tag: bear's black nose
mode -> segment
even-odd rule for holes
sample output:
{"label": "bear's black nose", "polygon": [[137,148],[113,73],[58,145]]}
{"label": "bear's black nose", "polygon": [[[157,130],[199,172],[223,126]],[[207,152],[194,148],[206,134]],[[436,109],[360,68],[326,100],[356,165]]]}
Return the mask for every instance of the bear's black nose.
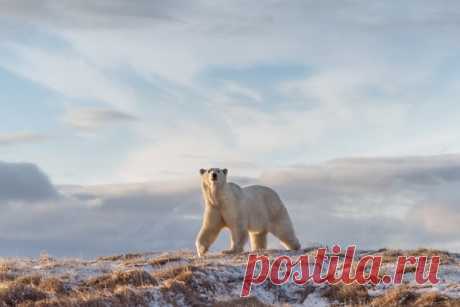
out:
{"label": "bear's black nose", "polygon": [[213,181],[217,180],[217,174],[215,173],[213,173],[211,178],[213,179],[211,180],[215,180]]}

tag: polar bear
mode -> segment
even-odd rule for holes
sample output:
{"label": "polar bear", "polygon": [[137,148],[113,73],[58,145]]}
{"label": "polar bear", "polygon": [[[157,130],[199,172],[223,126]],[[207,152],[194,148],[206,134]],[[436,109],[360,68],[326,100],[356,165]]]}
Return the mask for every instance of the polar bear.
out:
{"label": "polar bear", "polygon": [[241,187],[234,183],[227,182],[227,169],[211,168],[200,170],[202,191],[205,204],[205,208],[202,226],[196,240],[196,248],[199,256],[204,255],[215,240],[221,230],[225,227],[229,228],[231,235],[231,248],[222,252],[229,254],[242,252],[249,236],[252,250],[265,249],[267,245],[267,234],[271,233],[278,238],[287,249],[296,250],[300,248],[300,244],[295,234],[291,220],[286,209],[277,193],[268,187],[257,185]]}

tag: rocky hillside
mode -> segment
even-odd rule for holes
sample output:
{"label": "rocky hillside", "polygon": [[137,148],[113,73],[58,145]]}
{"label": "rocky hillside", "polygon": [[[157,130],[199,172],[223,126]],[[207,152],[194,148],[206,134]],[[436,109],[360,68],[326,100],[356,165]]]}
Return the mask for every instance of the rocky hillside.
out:
{"label": "rocky hillside", "polygon": [[[347,286],[317,286],[309,284],[301,287],[291,283],[281,286],[274,286],[267,281],[262,285],[254,286],[251,297],[244,299],[239,297],[248,254],[233,255],[211,254],[203,258],[197,258],[193,252],[185,251],[157,253],[130,254],[97,258],[93,260],[67,259],[54,259],[45,254],[38,259],[16,259],[0,258],[0,306],[273,306],[414,306],[460,306],[460,255],[431,250],[403,251],[381,249],[377,251],[361,251],[360,254],[380,254],[384,256],[385,270],[392,270],[394,261],[398,255],[421,254],[441,255],[442,263],[440,275],[441,283],[435,286],[416,286],[412,280],[413,269],[405,274],[406,283],[397,287],[392,285],[362,286],[357,285]],[[272,250],[264,252],[271,257],[286,253],[285,251]],[[313,256],[313,250],[306,250],[299,252],[288,252],[293,256],[309,253]]]}

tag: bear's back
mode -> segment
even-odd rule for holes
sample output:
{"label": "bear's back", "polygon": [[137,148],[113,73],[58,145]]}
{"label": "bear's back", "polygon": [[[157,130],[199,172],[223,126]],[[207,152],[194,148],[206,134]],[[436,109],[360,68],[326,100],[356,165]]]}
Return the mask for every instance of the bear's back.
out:
{"label": "bear's back", "polygon": [[272,189],[268,187],[259,185],[253,185],[242,188],[243,193],[246,198],[247,206],[256,207],[263,210],[268,213],[270,219],[274,218],[284,210],[285,210],[284,206],[280,198],[276,192]]}

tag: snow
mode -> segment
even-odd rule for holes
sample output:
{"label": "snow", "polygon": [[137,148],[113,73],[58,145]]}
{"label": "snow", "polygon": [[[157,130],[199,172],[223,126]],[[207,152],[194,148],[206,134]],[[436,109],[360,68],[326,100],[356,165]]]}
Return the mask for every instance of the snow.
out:
{"label": "snow", "polygon": [[319,293],[315,292],[309,295],[301,306],[318,307],[326,307],[330,306],[330,303],[324,298],[319,295]]}

